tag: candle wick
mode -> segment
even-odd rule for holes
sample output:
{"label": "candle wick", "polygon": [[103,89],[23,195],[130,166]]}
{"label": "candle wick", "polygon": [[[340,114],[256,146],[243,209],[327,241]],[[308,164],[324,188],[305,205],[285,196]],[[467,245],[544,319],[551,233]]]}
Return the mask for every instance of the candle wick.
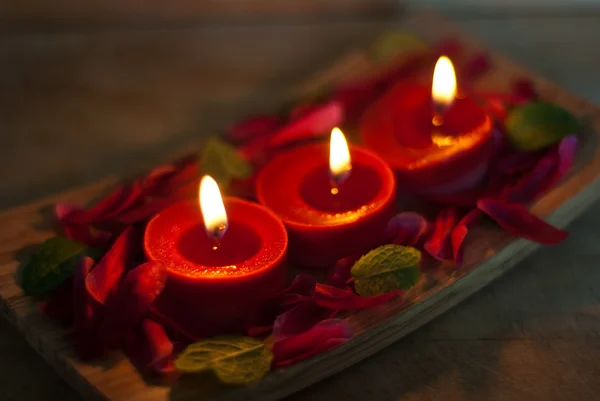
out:
{"label": "candle wick", "polygon": [[444,117],[443,117],[447,108],[447,107],[440,103],[434,101],[433,104],[433,112],[432,125],[436,127],[441,127],[444,123]]}

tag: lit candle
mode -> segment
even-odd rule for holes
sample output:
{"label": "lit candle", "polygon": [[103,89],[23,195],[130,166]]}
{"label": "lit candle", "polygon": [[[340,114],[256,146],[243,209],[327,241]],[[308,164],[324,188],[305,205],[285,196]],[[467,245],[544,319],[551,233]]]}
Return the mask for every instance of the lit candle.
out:
{"label": "lit candle", "polygon": [[456,97],[457,82],[453,65],[447,57],[443,56],[437,61],[430,85],[423,85],[413,80],[400,81],[372,105],[364,114],[360,123],[361,138],[365,146],[378,154],[388,162],[396,173],[398,185],[404,193],[422,194],[443,193],[450,193],[476,186],[486,173],[492,150],[492,122],[482,108],[470,99]]}
{"label": "lit candle", "polygon": [[258,200],[281,218],[287,228],[290,241],[289,256],[291,261],[304,267],[329,267],[341,257],[369,250],[379,242],[389,219],[395,212],[395,183],[393,173],[387,164],[373,153],[355,146],[348,147],[345,137],[339,128],[334,127],[329,144],[317,144],[300,147],[277,156],[264,167],[257,178],[256,192]]}
{"label": "lit candle", "polygon": [[154,304],[154,316],[162,322],[195,337],[214,335],[240,331],[247,316],[255,312],[261,302],[275,294],[283,288],[285,279],[285,258],[287,247],[287,233],[281,221],[272,213],[261,205],[236,198],[222,198],[216,182],[208,175],[201,180],[198,201],[181,202],[166,209],[154,217],[146,227],[144,246],[148,259],[161,261],[167,266],[169,275],[165,288]]}

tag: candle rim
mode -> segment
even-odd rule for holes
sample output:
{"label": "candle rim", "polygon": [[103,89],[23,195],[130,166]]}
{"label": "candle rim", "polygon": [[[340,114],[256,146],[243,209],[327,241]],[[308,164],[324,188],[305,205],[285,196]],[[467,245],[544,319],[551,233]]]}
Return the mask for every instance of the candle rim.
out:
{"label": "candle rim", "polygon": [[[148,222],[144,235],[144,250],[147,258],[151,260],[155,260],[163,262],[167,268],[170,275],[190,280],[199,281],[209,281],[213,282],[217,280],[229,281],[261,275],[270,271],[270,267],[282,263],[285,259],[287,253],[288,243],[288,235],[285,226],[280,218],[270,210],[264,206],[255,202],[251,202],[237,197],[228,196],[224,196],[223,200],[226,205],[229,202],[235,202],[243,205],[246,207],[254,207],[269,215],[276,224],[282,237],[282,242],[276,255],[265,263],[258,269],[254,269],[246,273],[230,275],[199,275],[187,274],[178,268],[172,268],[172,260],[166,261],[162,259],[155,258],[149,254],[148,237],[149,233],[152,228],[161,217],[161,214],[171,209],[190,206],[192,208],[198,209],[197,201],[192,199],[179,202],[165,209],[156,215]],[[243,263],[247,263],[261,258],[263,254],[262,248],[250,258]],[[215,267],[196,264],[197,265],[207,267]],[[230,222],[234,220],[230,215]],[[187,260],[192,264],[196,263]]]}
{"label": "candle rim", "polygon": [[[377,162],[381,168],[376,170],[377,172],[384,171],[385,175],[382,178],[382,184],[380,189],[373,198],[378,203],[377,207],[371,210],[380,210],[385,207],[387,198],[395,196],[397,186],[394,172],[386,161],[371,150],[355,145],[349,143],[349,149],[352,157],[352,152],[359,152]],[[325,225],[321,224],[314,224],[296,221],[290,219],[286,216],[281,216],[273,212],[286,226],[290,226],[296,228],[308,228],[318,231],[325,231],[351,225],[362,218],[368,218],[370,214],[362,216],[355,220],[349,221],[344,221],[337,223]],[[282,153],[276,156],[269,164],[273,163],[276,160],[281,160],[285,158],[290,154],[304,149],[308,150],[326,147],[328,151],[328,143],[317,143],[303,146]],[[265,203],[259,188],[265,187],[260,182],[264,179],[263,174],[267,167],[258,175],[256,186],[257,190],[256,193],[259,203],[268,207]],[[358,157],[353,157],[353,166],[361,164],[363,160]],[[326,214],[334,215],[336,213],[320,212]],[[325,161],[328,167],[328,160],[326,157]],[[375,203],[371,200],[370,204]],[[328,152],[324,153],[328,156]],[[299,198],[302,195],[298,194]]]}

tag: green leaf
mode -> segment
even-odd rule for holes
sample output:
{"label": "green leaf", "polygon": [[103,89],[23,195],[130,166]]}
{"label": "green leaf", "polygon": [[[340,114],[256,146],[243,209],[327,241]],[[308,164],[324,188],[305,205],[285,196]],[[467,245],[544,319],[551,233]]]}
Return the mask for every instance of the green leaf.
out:
{"label": "green leaf", "polygon": [[83,244],[64,237],[56,237],[47,240],[40,245],[31,256],[30,260],[23,266],[22,273],[21,286],[26,295],[30,295],[47,293],[57,287],[68,278],[73,275],[75,266],[80,257],[87,255],[94,256],[98,254],[97,250],[88,248]]}
{"label": "green leaf", "polygon": [[424,50],[429,46],[420,38],[409,33],[392,31],[385,34],[378,38],[373,44],[371,48],[371,56],[374,61],[384,63],[406,52],[418,50]]}
{"label": "green leaf", "polygon": [[414,248],[395,245],[385,245],[371,251],[356,261],[351,270],[351,274],[354,278],[355,289],[360,296],[373,296],[388,293],[400,289],[405,290],[415,285],[419,279],[420,273],[419,267],[421,256],[421,252]]}
{"label": "green leaf", "polygon": [[259,380],[266,375],[270,369],[273,356],[272,352],[265,345],[263,341],[249,337],[223,336],[200,341],[189,346],[175,359],[175,367],[179,370],[185,372],[199,372],[207,370],[213,370],[218,378],[224,383],[235,385],[245,385]]}
{"label": "green leaf", "polygon": [[222,190],[226,189],[234,178],[242,180],[251,176],[252,172],[252,167],[248,161],[241,157],[237,150],[233,146],[221,139],[216,137],[212,137],[205,142],[201,150],[200,159],[201,172],[211,176],[216,180]]}
{"label": "green leaf", "polygon": [[506,129],[509,140],[515,149],[525,151],[532,151],[539,150],[558,142],[564,137],[573,134],[581,133],[583,130],[583,124],[567,110],[559,106],[544,102],[537,101],[531,102],[515,108],[510,112],[506,121]]}

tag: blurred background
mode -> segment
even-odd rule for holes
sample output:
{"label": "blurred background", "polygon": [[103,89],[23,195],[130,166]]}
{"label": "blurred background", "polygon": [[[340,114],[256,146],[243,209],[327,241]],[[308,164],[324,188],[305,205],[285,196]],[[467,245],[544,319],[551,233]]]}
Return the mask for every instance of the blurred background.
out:
{"label": "blurred background", "polygon": [[[405,12],[413,8],[430,7],[452,18],[459,26],[488,45],[581,96],[600,104],[600,0],[290,0],[280,1],[258,0],[3,0],[0,9],[0,208],[12,207],[46,195],[83,185],[107,176],[127,174],[152,165],[181,150],[201,136],[219,131],[235,118],[247,113],[275,109],[294,85],[352,50],[366,45],[383,32],[397,26]],[[3,400],[72,400],[79,399],[4,321],[0,320],[0,386]],[[388,388],[394,385],[376,382],[374,388]],[[429,358],[441,351],[432,346]],[[470,322],[466,306],[463,321]]]}

